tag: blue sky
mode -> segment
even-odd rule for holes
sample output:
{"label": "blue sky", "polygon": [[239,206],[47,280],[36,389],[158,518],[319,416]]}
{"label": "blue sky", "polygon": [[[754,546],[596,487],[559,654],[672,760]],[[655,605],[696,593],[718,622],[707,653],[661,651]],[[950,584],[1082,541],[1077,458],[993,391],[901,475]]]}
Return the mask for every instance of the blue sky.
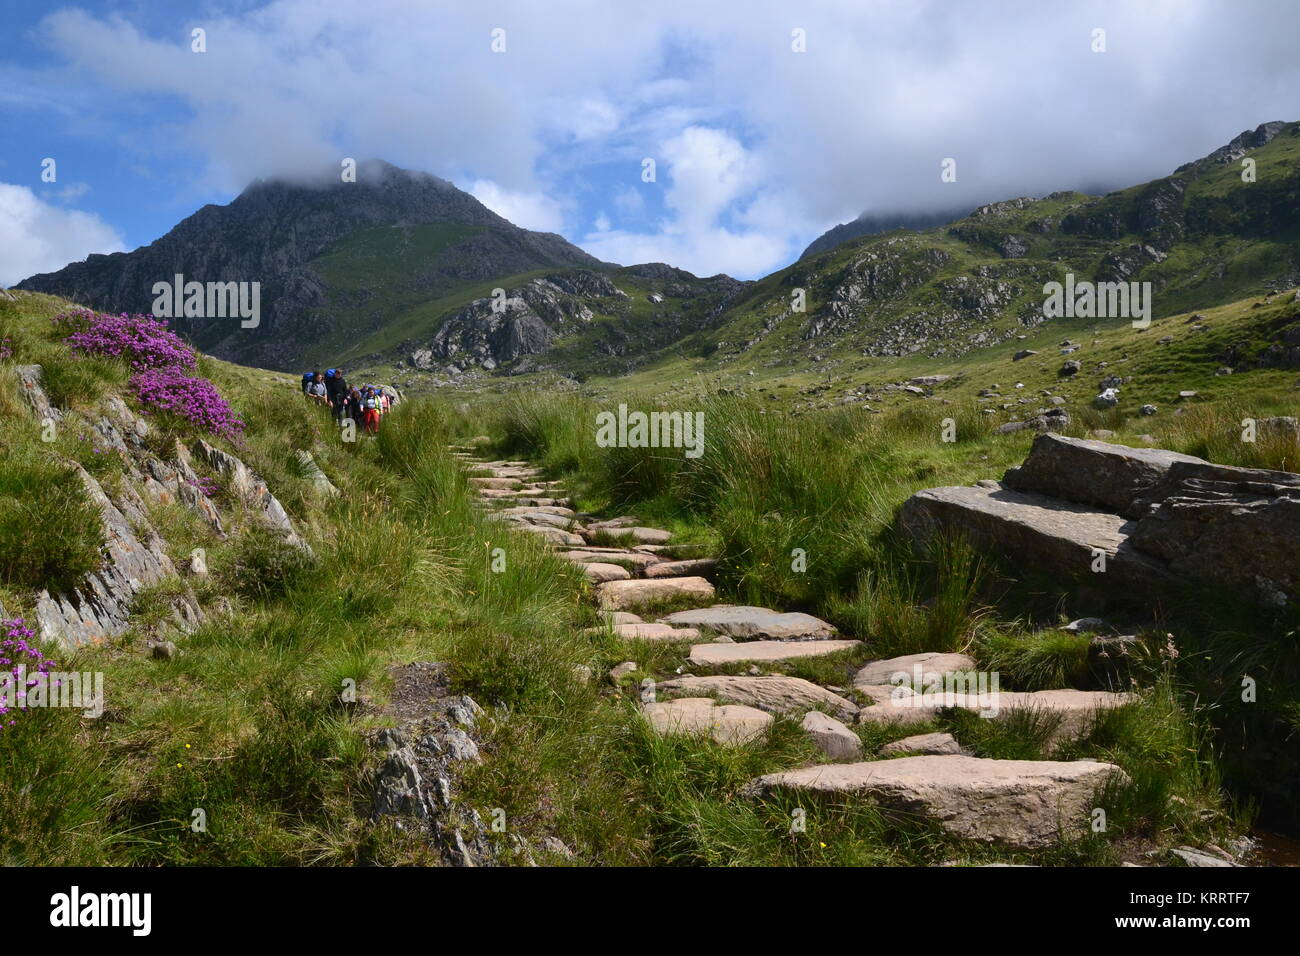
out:
{"label": "blue sky", "polygon": [[[350,158],[378,157],[448,178],[521,226],[558,232],[604,259],[625,263],[662,260],[698,273],[757,277],[785,265],[826,228],[860,213],[970,209],[982,201],[1067,188],[1108,189],[1159,176],[1266,120],[1300,120],[1300,60],[1293,52],[1300,7],[1290,3],[1195,0],[1025,2],[673,0],[644,4],[573,0],[454,3],[441,0],[88,0],[70,5],[0,1],[0,285],[101,252],[146,245],[205,203],[227,203],[254,177],[304,175]],[[957,182],[940,181],[940,163],[957,159]],[[205,30],[206,53],[190,49],[195,28]],[[55,182],[40,179],[46,157],[57,162]],[[655,160],[655,182],[641,180],[645,159]],[[505,51],[490,47],[497,28],[505,30]],[[1094,50],[1096,29],[1105,30],[1105,52]]]}

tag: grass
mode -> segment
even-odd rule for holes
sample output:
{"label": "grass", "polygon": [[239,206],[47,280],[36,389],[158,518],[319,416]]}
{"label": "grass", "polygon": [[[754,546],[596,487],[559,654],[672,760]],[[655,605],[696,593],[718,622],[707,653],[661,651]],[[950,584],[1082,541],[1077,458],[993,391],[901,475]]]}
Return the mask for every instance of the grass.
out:
{"label": "grass", "polygon": [[[475,510],[465,472],[446,448],[488,433],[494,455],[530,458],[577,489],[581,507],[634,513],[719,557],[719,586],[725,600],[810,610],[868,643],[855,650],[768,669],[843,688],[868,658],[924,650],[964,650],[1007,669],[1021,685],[1085,682],[1076,644],[1000,609],[1015,579],[959,541],[944,541],[930,554],[911,554],[891,531],[894,508],[918,487],[988,478],[1024,455],[1026,435],[996,436],[975,410],[957,412],[959,441],[941,442],[932,417],[908,407],[880,417],[835,410],[812,416],[785,415],[740,395],[705,400],[707,454],[694,460],[668,449],[596,449],[591,436],[602,401],[574,394],[514,396],[494,406],[408,401],[385,421],[378,438],[346,443],[319,409],[297,400],[296,381],[207,359],[204,369],[250,425],[238,455],[266,479],[314,550],[313,561],[289,554],[230,496],[223,497],[224,540],[178,504],[152,504],[149,517],[177,561],[203,547],[211,573],[165,583],[140,595],[131,631],[75,660],[105,673],[110,712],[97,722],[54,711],[34,713],[4,733],[0,855],[12,863],[320,865],[427,863],[430,849],[399,830],[367,823],[374,715],[338,702],[344,680],[378,704],[388,695],[388,667],[414,660],[448,661],[456,687],[487,708],[479,742],[485,759],[457,784],[462,800],[486,819],[503,810],[508,832],[493,835],[506,859],[522,862],[514,837],[536,846],[548,835],[565,840],[581,863],[607,865],[868,865],[1005,860],[1112,864],[1131,845],[1225,837],[1242,826],[1242,814],[1226,796],[1220,711],[1193,703],[1242,665],[1280,682],[1291,644],[1219,630],[1202,654],[1179,629],[1183,659],[1134,664],[1144,697],[1066,751],[1120,763],[1135,783],[1113,799],[1112,834],[1032,855],[961,844],[930,827],[854,801],[744,795],[753,776],[822,760],[792,719],[779,719],[767,741],[738,749],[651,734],[634,709],[638,680],[684,669],[688,647],[583,633],[594,621],[589,590],[576,568]],[[860,726],[866,754],[909,733],[948,728],[976,751],[999,756],[1042,754],[1044,732],[1030,723],[970,722],[947,715],[920,727]],[[0,486],[24,487],[26,468],[57,461],[56,450],[27,437],[27,409],[0,396],[6,454],[0,461]],[[146,641],[167,634],[167,595],[192,587],[208,618],[169,661],[148,656]],[[11,614],[29,611],[38,572],[5,557],[0,594]],[[40,350],[39,312],[57,305],[32,295],[4,320]],[[322,499],[296,461],[308,449],[342,494]],[[148,441],[161,454],[193,438],[179,423],[160,423]],[[1186,443],[1217,434],[1224,418],[1182,421]],[[639,668],[616,688],[603,675],[625,659]],[[99,464],[107,488],[123,480],[121,463]],[[196,808],[207,818],[205,833],[191,828]],[[504,549],[504,571],[493,571],[495,548]],[[50,352],[48,365],[83,361]],[[15,534],[40,532],[29,520]]]}

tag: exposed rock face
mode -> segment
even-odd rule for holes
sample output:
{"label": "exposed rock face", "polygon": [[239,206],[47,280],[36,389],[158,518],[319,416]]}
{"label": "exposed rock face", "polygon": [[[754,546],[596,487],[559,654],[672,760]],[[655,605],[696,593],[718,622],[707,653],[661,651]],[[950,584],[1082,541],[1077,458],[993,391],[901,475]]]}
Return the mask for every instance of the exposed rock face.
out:
{"label": "exposed rock face", "polygon": [[690,696],[715,695],[720,699],[750,706],[774,713],[789,713],[820,706],[847,719],[855,718],[859,709],[854,703],[818,685],[800,678],[778,675],[764,676],[725,676],[683,677],[659,682],[656,686],[657,693],[682,693]]}
{"label": "exposed rock face", "polygon": [[243,499],[245,503],[259,513],[269,526],[283,535],[287,543],[306,551],[310,552],[310,546],[297,532],[286,511],[262,479],[235,456],[216,448],[200,438],[193,445],[193,453],[203,459],[230,482],[231,489]]}
{"label": "exposed rock face", "polygon": [[595,317],[587,301],[608,297],[626,297],[608,277],[594,272],[578,271],[570,274],[559,273],[531,280],[523,286],[505,290],[505,299],[498,301],[490,297],[476,300],[444,321],[425,350],[433,357],[477,365],[488,369],[545,351],[556,338],[574,331]]}
{"label": "exposed rock face", "polygon": [[[106,543],[103,566],[70,593],[52,595],[44,589],[37,595],[35,611],[38,633],[42,640],[53,640],[70,649],[85,644],[96,644],[127,631],[130,608],[137,591],[176,575],[177,571],[166,552],[165,545],[149,523],[142,501],[127,484],[115,503],[92,476],[77,467],[88,496],[99,510]],[[172,602],[172,620],[176,627],[188,633],[202,620],[202,612],[189,591]]]}
{"label": "exposed rock face", "polygon": [[928,489],[913,496],[900,508],[899,523],[915,542],[923,545],[944,529],[965,532],[977,546],[1049,572],[1071,576],[1087,572],[1098,554],[1105,555],[1105,573],[1091,574],[1090,584],[1121,601],[1150,603],[1164,594],[1203,586],[1224,590],[1265,605],[1280,607],[1300,598],[1300,565],[1295,561],[1296,541],[1300,539],[1300,474],[1216,465],[1161,449],[1131,448],[1102,442],[1047,435],[1039,437],[1024,464],[1007,472],[1005,485]]}
{"label": "exposed rock face", "polygon": [[416,662],[391,669],[394,685],[392,699],[379,715],[395,721],[395,726],[378,731],[371,740],[379,760],[372,784],[372,821],[393,816],[399,829],[414,827],[426,835],[448,865],[467,866],[493,865],[495,856],[487,837],[487,829],[476,810],[460,806],[455,800],[454,783],[462,765],[480,762],[479,748],[473,736],[483,711],[470,697],[451,695],[444,663]]}
{"label": "exposed rock face", "polygon": [[820,766],[763,776],[751,784],[750,792],[756,794],[775,789],[859,796],[908,816],[930,820],[960,838],[1018,849],[1036,849],[1053,845],[1063,836],[1077,836],[1085,832],[1097,797],[1109,782],[1127,783],[1127,776],[1115,765],[1088,761],[1067,762],[999,760],[954,755],[905,757],[889,760]]}

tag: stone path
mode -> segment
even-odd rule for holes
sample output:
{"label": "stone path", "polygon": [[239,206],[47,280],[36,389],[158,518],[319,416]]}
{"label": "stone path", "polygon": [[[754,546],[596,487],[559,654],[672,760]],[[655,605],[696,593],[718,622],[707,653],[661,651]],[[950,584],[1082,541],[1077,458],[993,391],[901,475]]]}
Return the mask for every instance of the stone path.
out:
{"label": "stone path", "polygon": [[[835,794],[869,800],[909,818],[928,820],[960,838],[1023,849],[1039,848],[1083,831],[1107,781],[1126,779],[1118,766],[1092,761],[1030,761],[970,757],[950,735],[936,733],[906,738],[881,748],[877,759],[863,759],[862,741],[853,724],[920,724],[951,708],[966,708],[992,718],[1031,708],[1058,717],[1054,740],[1082,733],[1098,712],[1130,702],[1132,695],[1064,689],[1012,694],[978,684],[975,661],[963,654],[931,653],[867,662],[844,687],[829,687],[780,673],[764,673],[764,666],[861,648],[864,642],[840,635],[832,624],[805,613],[718,603],[713,581],[718,561],[707,558],[681,559],[672,554],[672,533],[644,526],[631,514],[603,520],[576,512],[561,483],[542,479],[542,473],[525,461],[482,461],[471,448],[452,446],[452,453],[475,473],[470,479],[483,508],[500,520],[541,537],[558,556],[582,566],[591,585],[603,625],[587,629],[594,639],[608,632],[621,639],[681,643],[690,667],[704,672],[748,664],[748,674],[667,674],[654,685],[654,700],[640,704],[643,716],[658,734],[700,736],[728,748],[764,742],[776,716],[792,717],[830,762],[767,775],[752,782],[745,792],[752,797],[774,790]],[[638,670],[631,660],[610,672],[616,682]]]}

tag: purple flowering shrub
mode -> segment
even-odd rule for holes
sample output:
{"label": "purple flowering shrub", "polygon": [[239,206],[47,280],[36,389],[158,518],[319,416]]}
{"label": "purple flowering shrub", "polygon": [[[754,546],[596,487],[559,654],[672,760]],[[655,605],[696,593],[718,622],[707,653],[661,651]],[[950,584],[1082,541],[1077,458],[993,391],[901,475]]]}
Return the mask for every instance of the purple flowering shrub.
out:
{"label": "purple flowering shrub", "polygon": [[57,329],[66,332],[65,341],[75,353],[126,359],[134,372],[128,383],[148,411],[160,411],[172,414],[209,433],[236,441],[240,436],[245,426],[208,379],[189,374],[198,367],[198,354],[161,321],[148,315],[108,314],[84,309],[60,314],[53,321]]}
{"label": "purple flowering shrub", "polygon": [[125,358],[136,372],[163,367],[177,367],[192,371],[197,366],[197,357],[194,351],[161,320],[141,314],[110,314],[84,309],[61,314],[53,319],[55,327],[68,332],[64,340],[73,351],[95,355]]}
{"label": "purple flowering shrub", "polygon": [[152,408],[169,412],[212,434],[234,440],[242,433],[244,422],[236,415],[211,382],[206,379],[187,375],[181,368],[167,367],[142,371],[131,377],[130,384],[141,401]]}
{"label": "purple flowering shrub", "polygon": [[0,730],[16,723],[18,713],[26,710],[25,696],[27,689],[35,685],[38,680],[27,675],[48,673],[54,664],[52,658],[47,658],[33,642],[35,635],[33,631],[25,626],[23,618],[0,621],[0,633],[5,635],[0,641]]}

